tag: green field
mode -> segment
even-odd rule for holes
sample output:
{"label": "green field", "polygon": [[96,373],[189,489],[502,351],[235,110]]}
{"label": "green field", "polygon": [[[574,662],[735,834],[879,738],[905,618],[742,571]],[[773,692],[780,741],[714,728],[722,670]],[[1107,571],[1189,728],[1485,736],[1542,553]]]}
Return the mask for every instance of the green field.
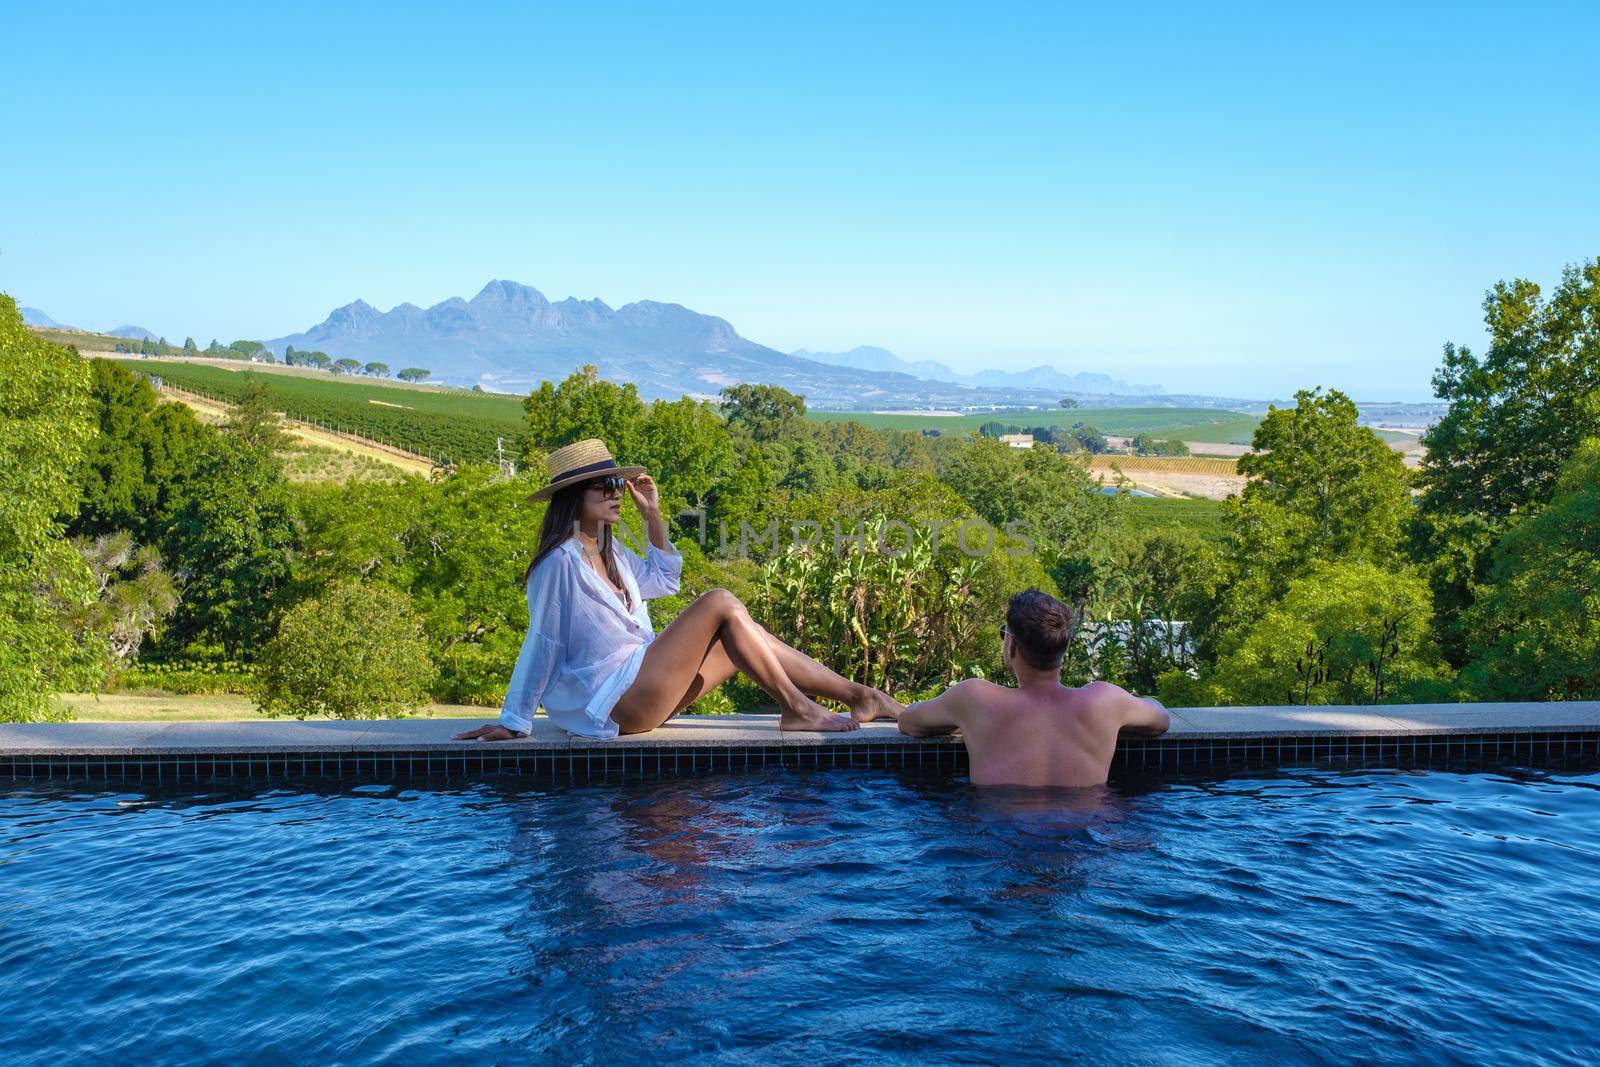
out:
{"label": "green field", "polygon": [[947,416],[916,414],[884,414],[867,412],[809,411],[807,417],[819,420],[853,420],[875,429],[938,429],[947,434],[967,434],[992,421],[1021,426],[1070,426],[1076,423],[1089,424],[1103,434],[1126,437],[1145,432],[1162,439],[1174,438],[1190,442],[1248,444],[1260,418],[1236,412],[1198,408],[1110,407],[1067,409],[1029,410]]}
{"label": "green field", "polygon": [[[442,462],[485,462],[494,459],[497,439],[503,437],[508,454],[520,455],[527,422],[517,397],[466,391],[408,390],[346,378],[259,374],[254,378],[267,384],[272,404],[286,415],[393,445]],[[114,360],[134,373],[157,376],[176,387],[230,403],[238,401],[247,382],[244,374],[227,368],[174,362],[155,363],[131,358]]]}
{"label": "green field", "polygon": [[1191,529],[1213,542],[1220,543],[1225,534],[1222,518],[1222,502],[1211,500],[1129,496],[1123,501],[1130,526],[1136,529],[1150,529],[1163,527],[1180,526]]}

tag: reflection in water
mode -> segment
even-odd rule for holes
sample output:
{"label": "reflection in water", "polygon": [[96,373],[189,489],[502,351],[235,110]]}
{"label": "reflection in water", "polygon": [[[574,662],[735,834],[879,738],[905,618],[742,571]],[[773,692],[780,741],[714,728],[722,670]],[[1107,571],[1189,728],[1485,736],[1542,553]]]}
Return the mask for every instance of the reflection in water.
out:
{"label": "reflection in water", "polygon": [[246,1036],[261,1058],[301,1062],[1009,1062],[1020,1057],[1100,1063],[1495,1061],[1508,1048],[1537,1048],[1545,1062],[1592,1062],[1592,963],[1600,954],[1600,777],[1306,772],[1062,793],[980,789],[915,774],[775,771],[678,781],[525,789],[509,783],[429,790],[396,786],[178,794],[0,789],[0,989],[28,991],[6,1001],[0,1063],[131,1062],[155,1046],[170,1063],[210,1063]]}

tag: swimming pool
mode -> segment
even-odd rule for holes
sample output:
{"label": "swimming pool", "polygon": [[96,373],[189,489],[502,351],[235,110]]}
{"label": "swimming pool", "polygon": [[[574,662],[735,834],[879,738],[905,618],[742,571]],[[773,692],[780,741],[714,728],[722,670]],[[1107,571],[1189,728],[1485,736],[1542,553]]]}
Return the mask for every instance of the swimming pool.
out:
{"label": "swimming pool", "polygon": [[1104,1063],[1592,1062],[1595,972],[1600,956],[1600,774],[1314,771],[1121,787],[1071,796],[979,791],[937,775],[778,770],[683,780],[522,789],[499,781],[428,790],[393,785],[172,794],[13,788],[0,793],[0,1055],[8,1065],[69,1062],[267,1063],[984,1062],[1032,1058]]}

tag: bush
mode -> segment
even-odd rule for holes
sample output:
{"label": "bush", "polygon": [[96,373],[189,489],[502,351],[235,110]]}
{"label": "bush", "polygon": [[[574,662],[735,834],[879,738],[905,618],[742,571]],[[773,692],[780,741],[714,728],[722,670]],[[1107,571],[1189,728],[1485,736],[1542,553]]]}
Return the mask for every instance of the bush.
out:
{"label": "bush", "polygon": [[323,596],[305,600],[285,615],[277,636],[264,647],[259,658],[257,696],[262,712],[273,717],[320,715],[346,719],[387,717],[410,712],[425,703],[437,672],[431,660],[422,621],[405,594],[379,583],[346,582],[334,587]]}
{"label": "bush", "polygon": [[202,662],[180,660],[160,663],[137,663],[113,675],[111,689],[123,692],[149,690],[184,695],[237,694],[250,695],[255,691],[256,681],[252,665],[234,661]]}

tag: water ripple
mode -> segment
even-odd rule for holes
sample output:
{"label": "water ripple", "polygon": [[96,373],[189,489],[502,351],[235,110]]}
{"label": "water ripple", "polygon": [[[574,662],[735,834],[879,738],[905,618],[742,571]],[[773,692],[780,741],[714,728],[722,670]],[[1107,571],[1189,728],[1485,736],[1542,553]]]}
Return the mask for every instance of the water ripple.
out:
{"label": "water ripple", "polygon": [[985,1062],[1026,1058],[1121,1064],[1423,1062],[1593,1062],[1593,969],[1600,956],[1600,778],[1537,774],[1295,773],[1061,794],[978,790],[928,776],[778,771],[676,782],[527,789],[488,784],[433,790],[384,785],[330,790],[221,790],[202,795],[18,789],[0,793],[0,1050],[7,1064],[144,1061],[269,1063]]}

